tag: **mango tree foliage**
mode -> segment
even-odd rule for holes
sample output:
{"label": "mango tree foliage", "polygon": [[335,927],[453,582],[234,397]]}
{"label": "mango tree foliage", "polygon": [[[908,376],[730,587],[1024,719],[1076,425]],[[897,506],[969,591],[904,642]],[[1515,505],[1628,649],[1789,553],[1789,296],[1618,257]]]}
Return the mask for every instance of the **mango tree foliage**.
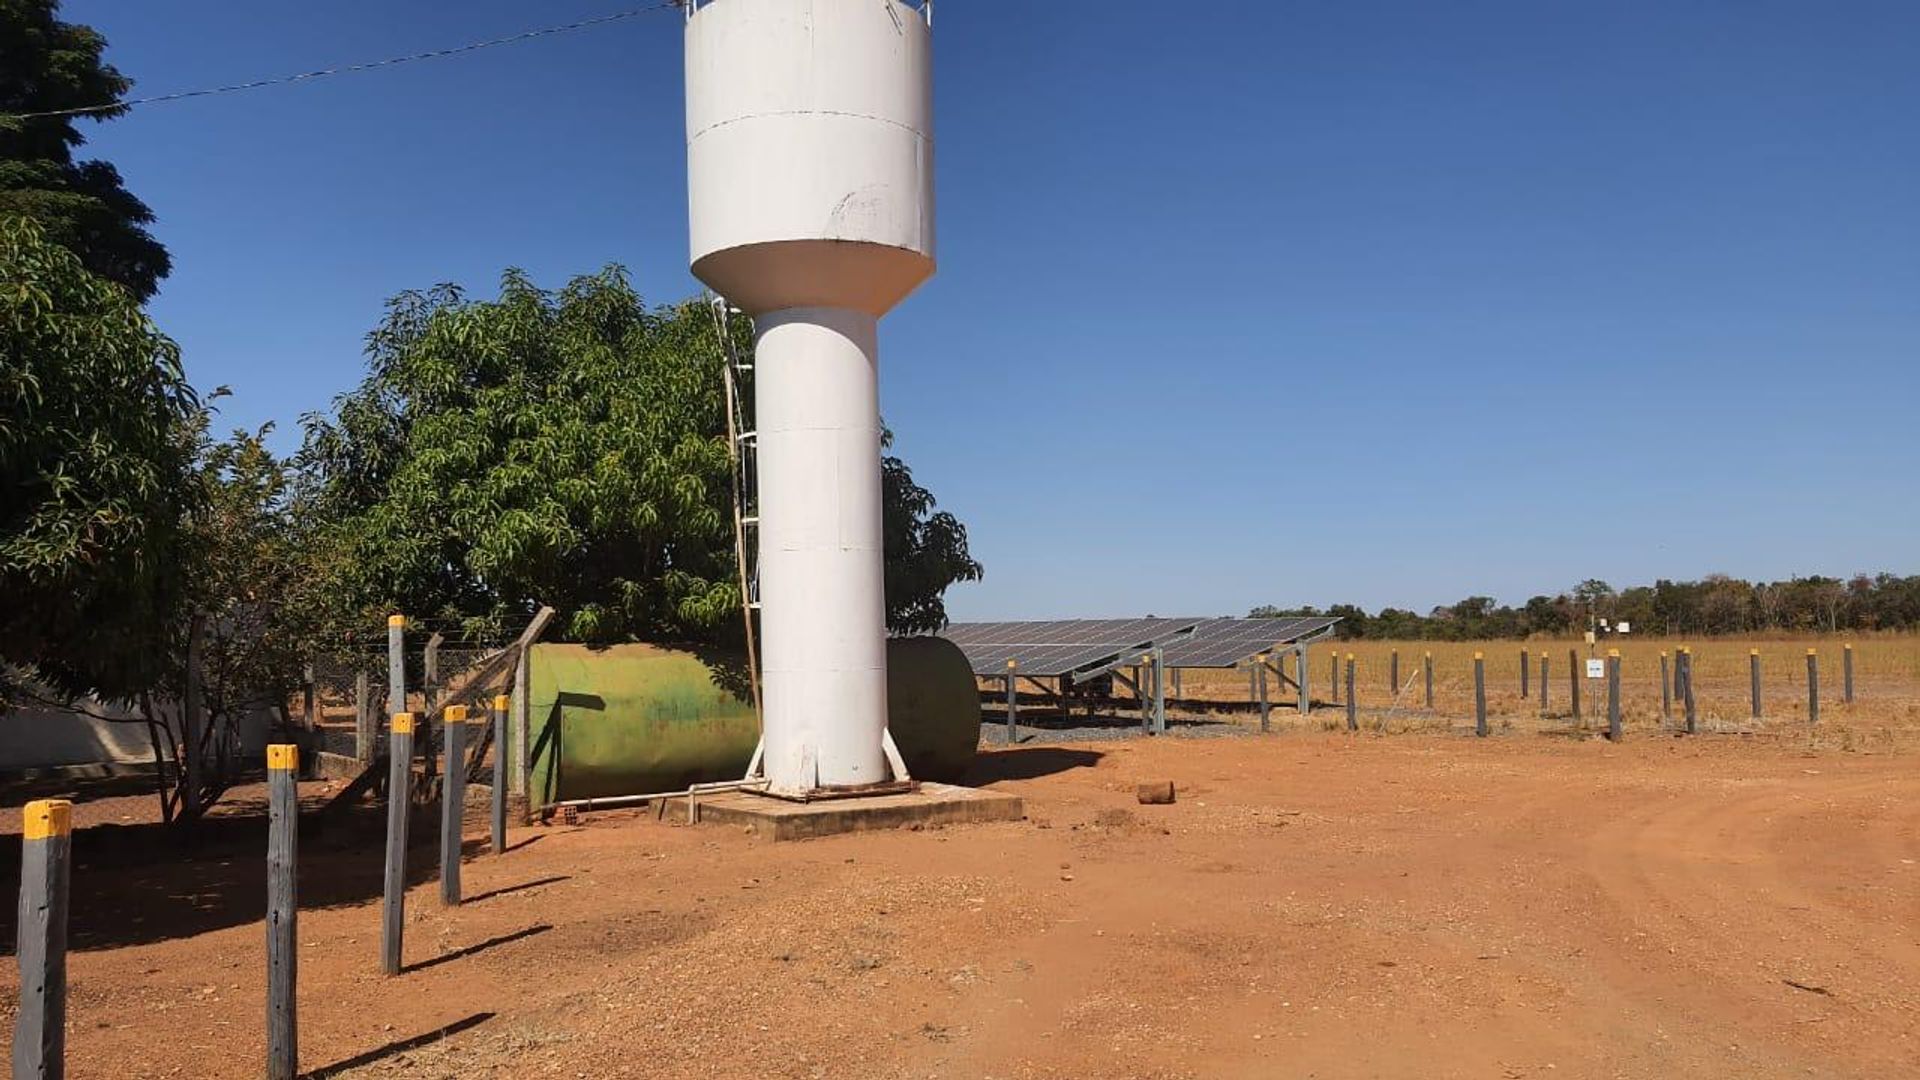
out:
{"label": "mango tree foliage", "polygon": [[127,290],[91,274],[74,253],[51,241],[31,219],[0,216],[0,598],[0,661],[31,670],[61,693],[120,697],[150,687],[159,663],[156,647],[181,616],[186,521],[197,511],[198,486],[190,481],[197,398],[184,379],[177,347],[156,329]]}
{"label": "mango tree foliage", "polygon": [[[146,228],[155,220],[152,211],[126,189],[114,165],[102,160],[76,160],[75,151],[86,142],[78,127],[123,115],[127,106],[119,104],[133,83],[103,59],[106,40],[90,26],[60,21],[58,0],[0,0],[0,215],[15,214],[35,218],[52,241],[75,252],[90,271],[127,288],[141,301],[148,299],[171,268],[168,253]],[[20,114],[113,105],[82,117],[61,116],[20,119]]]}
{"label": "mango tree foliage", "polygon": [[[302,512],[327,525],[326,577],[356,621],[388,609],[511,627],[542,603],[561,612],[555,636],[582,641],[711,641],[734,633],[739,613],[722,361],[712,314],[702,302],[648,308],[619,268],[609,268],[550,293],[510,270],[495,300],[474,301],[452,286],[398,296],[368,341],[369,375],[326,416],[308,416],[302,465],[310,486]],[[932,499],[896,459],[886,468],[891,602],[900,628],[926,628],[945,621],[938,595],[951,581],[978,576],[958,521],[932,511]],[[745,341],[744,324],[729,331]]]}

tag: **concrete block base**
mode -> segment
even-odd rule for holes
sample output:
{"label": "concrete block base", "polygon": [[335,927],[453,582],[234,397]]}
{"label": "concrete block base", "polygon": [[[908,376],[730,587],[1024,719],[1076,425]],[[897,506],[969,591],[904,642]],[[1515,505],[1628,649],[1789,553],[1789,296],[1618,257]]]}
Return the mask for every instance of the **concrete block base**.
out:
{"label": "concrete block base", "polygon": [[[1024,804],[1020,796],[938,783],[925,783],[913,792],[802,803],[790,802],[757,793],[737,791],[704,796],[697,801],[700,822],[753,827],[755,835],[765,840],[794,840],[865,831],[1023,820]],[[684,798],[669,801],[668,811],[685,803]]]}

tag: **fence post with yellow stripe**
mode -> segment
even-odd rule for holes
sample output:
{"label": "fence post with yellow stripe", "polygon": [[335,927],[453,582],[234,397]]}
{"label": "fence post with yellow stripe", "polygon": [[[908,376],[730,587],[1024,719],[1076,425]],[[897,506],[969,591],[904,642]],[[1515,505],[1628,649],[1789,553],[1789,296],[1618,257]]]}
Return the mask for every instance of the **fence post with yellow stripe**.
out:
{"label": "fence post with yellow stripe", "polygon": [[1693,655],[1690,647],[1680,647],[1678,656],[1679,668],[1681,674],[1685,727],[1687,734],[1698,734],[1698,712],[1693,673]]}
{"label": "fence post with yellow stripe", "polygon": [[1356,681],[1356,659],[1354,654],[1349,652],[1346,657],[1345,678],[1347,731],[1352,732],[1358,731]]}
{"label": "fence post with yellow stripe", "polygon": [[1660,678],[1661,688],[1661,720],[1663,724],[1670,722],[1671,718],[1672,698],[1672,686],[1670,672],[1670,663],[1668,654],[1664,649],[1659,651]]}
{"label": "fence post with yellow stripe", "polygon": [[1484,653],[1476,651],[1473,656],[1475,704],[1475,733],[1477,737],[1486,737],[1489,732],[1487,712]]}
{"label": "fence post with yellow stripe", "polygon": [[466,735],[468,727],[468,706],[450,705],[443,712],[446,763],[442,783],[441,853],[440,857],[441,901],[449,907],[461,904],[461,849],[466,771],[465,766]]}
{"label": "fence post with yellow stripe", "polygon": [[1810,724],[1817,724],[1819,719],[1819,670],[1817,649],[1807,648],[1807,669],[1808,715]]}
{"label": "fence post with yellow stripe", "polygon": [[269,804],[268,832],[266,938],[268,979],[267,1034],[267,1080],[294,1080],[298,1075],[297,1002],[297,903],[298,747],[287,743],[267,746],[267,773]]}
{"label": "fence post with yellow stripe", "polygon": [[67,929],[71,857],[72,807],[68,800],[29,801],[24,810],[20,893],[18,911],[16,956],[19,968],[19,996],[12,1053],[13,1077],[56,1080],[64,1076]]}
{"label": "fence post with yellow stripe", "polygon": [[391,976],[400,974],[402,965],[406,863],[414,715],[399,711],[391,716],[390,727],[388,809],[383,905],[382,959],[384,973]]}
{"label": "fence post with yellow stripe", "polygon": [[1550,689],[1551,685],[1550,676],[1550,657],[1548,652],[1542,651],[1539,659],[1540,715],[1542,719],[1550,718]]}
{"label": "fence post with yellow stripe", "polygon": [[1619,649],[1609,649],[1606,664],[1608,687],[1608,739],[1617,744],[1622,738],[1621,679],[1622,658]]}
{"label": "fence post with yellow stripe", "polygon": [[491,714],[493,763],[491,801],[491,831],[493,852],[498,856],[506,850],[507,716],[511,701],[508,695],[498,695],[494,698]]}

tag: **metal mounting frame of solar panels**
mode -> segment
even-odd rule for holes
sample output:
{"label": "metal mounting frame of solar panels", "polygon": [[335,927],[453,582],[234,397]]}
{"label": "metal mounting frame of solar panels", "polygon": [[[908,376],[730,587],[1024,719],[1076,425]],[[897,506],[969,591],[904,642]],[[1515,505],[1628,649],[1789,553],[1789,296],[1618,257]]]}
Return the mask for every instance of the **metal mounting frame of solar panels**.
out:
{"label": "metal mounting frame of solar panels", "polygon": [[[1269,673],[1277,678],[1283,688],[1292,688],[1299,716],[1305,717],[1312,711],[1308,679],[1308,645],[1331,636],[1341,619],[1334,616],[1261,618],[1222,618],[1205,621],[1190,637],[1165,651],[1162,661],[1171,674],[1174,698],[1182,698],[1181,671],[1190,668],[1217,669],[1245,668],[1249,676],[1249,702],[1258,710],[1262,731],[1268,730],[1270,716]],[[1289,653],[1295,658],[1291,674],[1282,659]]]}
{"label": "metal mounting frame of solar panels", "polygon": [[[1069,620],[951,624],[941,635],[963,649],[976,676],[1003,679],[1008,691],[1008,742],[1016,740],[1017,683],[1023,679],[1069,711],[1070,687],[1109,673],[1135,693],[1142,704],[1142,726],[1159,734],[1166,728],[1162,650],[1190,636],[1205,619],[1148,617],[1135,619]],[[1130,666],[1142,669],[1130,676],[1118,669]],[[1040,679],[1055,679],[1054,688],[1041,683]]]}

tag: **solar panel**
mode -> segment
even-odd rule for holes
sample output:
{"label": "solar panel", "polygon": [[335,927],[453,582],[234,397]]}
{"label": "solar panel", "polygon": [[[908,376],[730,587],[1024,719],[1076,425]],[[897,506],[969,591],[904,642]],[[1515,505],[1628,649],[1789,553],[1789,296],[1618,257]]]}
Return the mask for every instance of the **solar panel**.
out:
{"label": "solar panel", "polygon": [[1274,648],[1325,635],[1341,620],[1331,617],[1302,617],[1294,618],[1252,619],[1225,618],[1208,620],[1199,625],[1192,636],[1167,646],[1163,653],[1163,664],[1169,668],[1231,668],[1254,656]]}
{"label": "solar panel", "polygon": [[976,675],[1004,675],[1010,661],[1017,662],[1019,673],[1037,677],[1061,676],[1105,665],[1113,665],[1130,654],[1179,637],[1201,623],[1200,619],[1144,618],[1103,620],[1088,619],[1020,622],[964,623],[950,625],[941,635],[964,650]]}

